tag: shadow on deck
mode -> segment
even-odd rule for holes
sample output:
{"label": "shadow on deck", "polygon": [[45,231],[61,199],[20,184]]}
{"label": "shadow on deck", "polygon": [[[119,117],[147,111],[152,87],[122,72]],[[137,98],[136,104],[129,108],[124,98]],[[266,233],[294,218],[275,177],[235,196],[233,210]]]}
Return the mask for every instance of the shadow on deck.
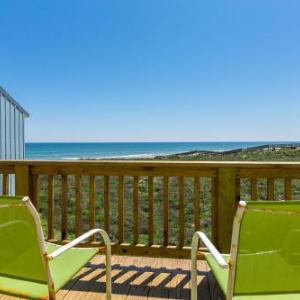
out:
{"label": "shadow on deck", "polygon": [[[165,259],[138,257],[114,256],[112,261],[113,263],[112,271],[113,291],[113,299],[190,299],[190,261],[177,259]],[[73,299],[77,298],[86,299],[105,299],[105,271],[104,258],[99,256],[89,263],[74,279],[65,289],[59,292],[60,299]],[[209,299],[208,268],[205,262],[198,261],[199,270],[198,287],[203,299]]]}
{"label": "shadow on deck", "polygon": [[[139,257],[117,256],[113,256],[112,263],[113,299],[190,299],[190,260]],[[65,299],[69,300],[78,299],[96,300],[101,299],[105,299],[105,268],[103,256],[97,256],[82,269],[74,278],[71,282],[58,292],[57,299]],[[198,261],[198,290],[201,296],[201,300],[211,299],[210,294],[210,286],[208,278],[209,273],[209,269],[204,261]],[[19,299],[14,297],[0,296],[0,299]]]}

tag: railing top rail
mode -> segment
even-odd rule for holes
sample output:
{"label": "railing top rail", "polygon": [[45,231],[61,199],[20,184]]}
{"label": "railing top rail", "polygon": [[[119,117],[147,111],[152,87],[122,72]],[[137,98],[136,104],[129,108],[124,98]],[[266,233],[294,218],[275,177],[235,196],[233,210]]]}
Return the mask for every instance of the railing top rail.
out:
{"label": "railing top rail", "polygon": [[216,168],[223,167],[246,168],[300,168],[300,162],[287,162],[281,161],[277,162],[255,161],[251,161],[247,162],[243,161],[184,161],[150,160],[78,160],[74,161],[66,160],[0,160],[0,165],[33,165],[37,166],[42,165],[56,165],[63,166],[86,165],[90,165],[113,166],[118,166],[122,165],[128,167],[167,167],[171,166],[183,168],[187,167],[190,168]]}

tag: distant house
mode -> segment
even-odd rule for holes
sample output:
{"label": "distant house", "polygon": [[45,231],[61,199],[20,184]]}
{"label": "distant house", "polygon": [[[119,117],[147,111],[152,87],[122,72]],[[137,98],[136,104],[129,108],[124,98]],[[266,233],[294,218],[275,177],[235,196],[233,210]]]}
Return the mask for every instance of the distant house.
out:
{"label": "distant house", "polygon": [[[25,152],[24,131],[24,119],[30,116],[23,107],[0,86],[0,160],[20,160],[24,159]],[[14,181],[13,176],[10,176],[9,192],[13,194],[14,186]],[[2,178],[0,178],[0,189],[2,189],[2,183],[1,185]]]}

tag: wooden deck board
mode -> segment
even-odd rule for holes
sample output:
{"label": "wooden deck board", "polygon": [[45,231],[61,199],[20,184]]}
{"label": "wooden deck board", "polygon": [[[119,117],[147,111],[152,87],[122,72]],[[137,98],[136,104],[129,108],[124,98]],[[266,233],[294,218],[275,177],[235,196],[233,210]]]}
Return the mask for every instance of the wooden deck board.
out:
{"label": "wooden deck board", "polygon": [[[142,257],[113,256],[112,263],[113,299],[125,299],[129,300],[144,299],[154,300],[163,299],[190,299],[190,261],[179,259],[166,259]],[[57,299],[62,300],[74,300],[78,299],[95,300],[105,299],[105,263],[104,256],[97,256],[80,271],[73,279],[73,280],[57,293]],[[201,294],[203,300],[210,299],[208,272],[208,268],[205,262],[199,260],[198,265],[199,274],[198,281],[198,289]],[[0,300],[13,300],[20,299],[15,297],[0,295]]]}

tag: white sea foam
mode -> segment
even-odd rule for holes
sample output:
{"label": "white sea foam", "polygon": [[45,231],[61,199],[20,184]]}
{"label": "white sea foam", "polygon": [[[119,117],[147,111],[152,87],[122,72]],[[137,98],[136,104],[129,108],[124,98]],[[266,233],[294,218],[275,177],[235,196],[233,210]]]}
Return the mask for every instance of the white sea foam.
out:
{"label": "white sea foam", "polygon": [[80,157],[64,157],[61,159],[66,160],[92,160],[111,159],[149,159],[154,158],[157,156],[165,156],[170,154],[172,153],[144,153],[142,154],[137,154],[119,155],[101,156],[94,156],[84,157],[86,156]]}

